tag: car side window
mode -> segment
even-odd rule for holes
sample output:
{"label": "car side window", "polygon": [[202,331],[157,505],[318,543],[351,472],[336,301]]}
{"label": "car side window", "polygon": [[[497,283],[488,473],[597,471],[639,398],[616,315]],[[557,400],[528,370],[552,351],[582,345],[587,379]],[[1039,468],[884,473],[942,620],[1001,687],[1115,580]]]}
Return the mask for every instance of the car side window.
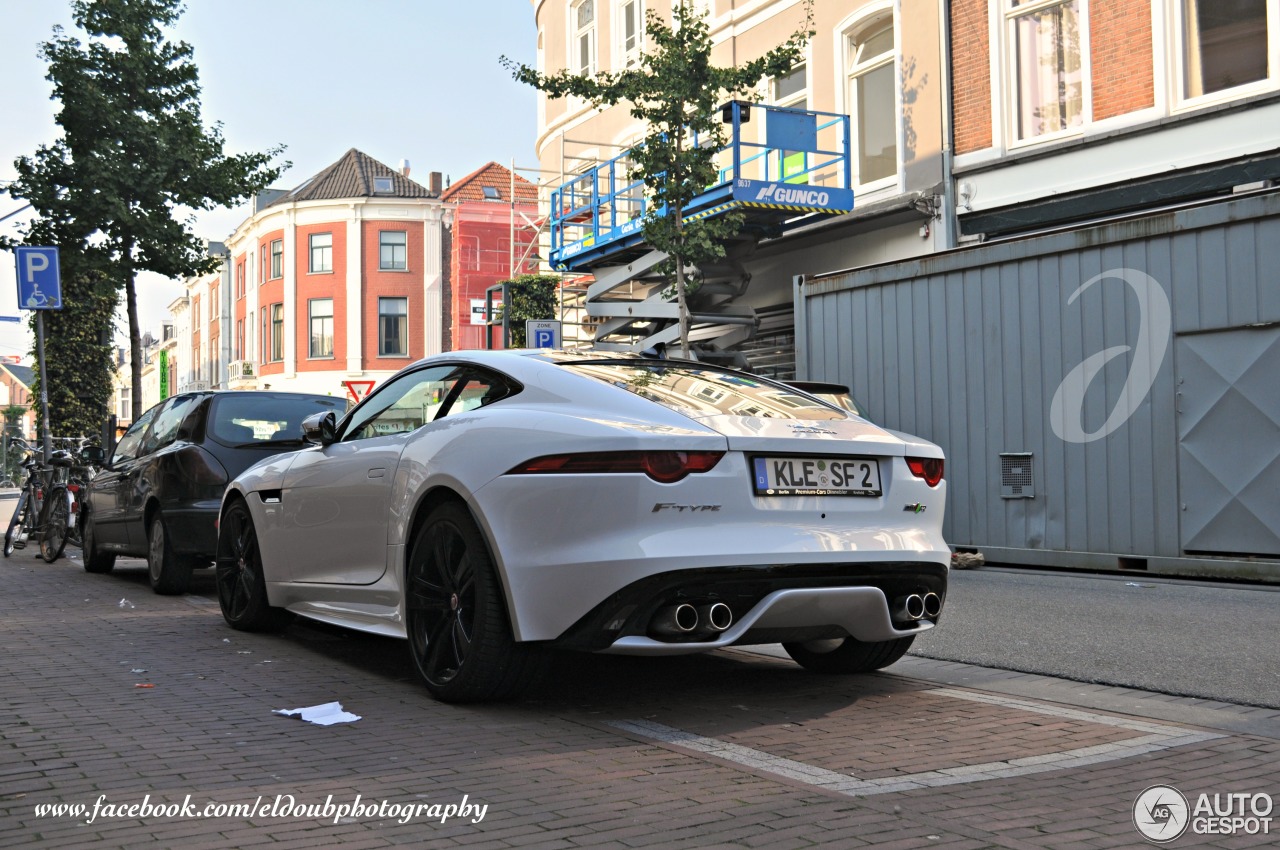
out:
{"label": "car side window", "polygon": [[477,370],[467,375],[446,408],[437,418],[445,418],[480,408],[511,395],[515,389],[509,379],[497,374]]}
{"label": "car side window", "polygon": [[344,442],[412,431],[433,420],[464,371],[462,367],[446,365],[422,369],[403,375],[384,385],[360,408],[355,411],[341,438]]}
{"label": "car side window", "polygon": [[154,418],[154,424],[149,435],[143,440],[138,455],[150,454],[172,443],[182,423],[200,399],[199,395],[174,398],[159,411]]}
{"label": "car side window", "polygon": [[111,462],[113,466],[137,456],[144,436],[156,413],[158,408],[152,408],[143,414],[137,421],[132,424],[118,443],[112,455]]}

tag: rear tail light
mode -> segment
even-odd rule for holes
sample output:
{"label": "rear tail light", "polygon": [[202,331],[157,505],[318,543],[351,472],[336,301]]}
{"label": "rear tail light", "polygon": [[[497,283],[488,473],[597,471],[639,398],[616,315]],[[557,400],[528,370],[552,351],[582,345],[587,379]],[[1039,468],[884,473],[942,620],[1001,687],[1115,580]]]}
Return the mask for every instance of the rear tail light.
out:
{"label": "rear tail light", "polygon": [[944,460],[937,458],[919,458],[909,457],[905,459],[910,470],[915,477],[923,479],[928,486],[935,487],[944,477]]}
{"label": "rear tail light", "polygon": [[710,471],[725,453],[709,451],[688,452],[678,451],[624,451],[550,455],[529,460],[511,469],[507,474],[556,474],[643,473],[659,483],[675,483],[690,474]]}

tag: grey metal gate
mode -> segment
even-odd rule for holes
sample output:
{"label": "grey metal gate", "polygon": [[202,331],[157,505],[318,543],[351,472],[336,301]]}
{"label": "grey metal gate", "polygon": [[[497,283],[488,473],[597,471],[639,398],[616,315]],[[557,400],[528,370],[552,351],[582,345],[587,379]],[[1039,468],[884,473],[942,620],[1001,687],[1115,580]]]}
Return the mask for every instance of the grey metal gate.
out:
{"label": "grey metal gate", "polygon": [[1280,556],[1280,326],[1264,328],[1245,328],[1176,337],[1175,346],[1178,382],[1179,495],[1181,510],[1181,546],[1186,553]]}

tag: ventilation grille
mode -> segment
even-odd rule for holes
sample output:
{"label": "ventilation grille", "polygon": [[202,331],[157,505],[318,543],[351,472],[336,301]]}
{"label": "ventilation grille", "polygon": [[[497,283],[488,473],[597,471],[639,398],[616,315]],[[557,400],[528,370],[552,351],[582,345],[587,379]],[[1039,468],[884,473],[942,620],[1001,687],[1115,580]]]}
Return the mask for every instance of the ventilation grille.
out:
{"label": "ventilation grille", "polygon": [[1020,453],[1003,453],[999,454],[1001,469],[1001,498],[1034,498],[1033,456],[1029,451]]}

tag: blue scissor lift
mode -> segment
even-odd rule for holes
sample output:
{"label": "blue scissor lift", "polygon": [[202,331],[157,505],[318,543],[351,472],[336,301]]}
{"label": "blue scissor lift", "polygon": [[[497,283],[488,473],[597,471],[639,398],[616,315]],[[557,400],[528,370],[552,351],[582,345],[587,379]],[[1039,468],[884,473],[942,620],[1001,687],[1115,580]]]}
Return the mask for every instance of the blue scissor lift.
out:
{"label": "blue scissor lift", "polygon": [[[745,219],[741,237],[715,267],[696,270],[701,283],[690,300],[692,335],[704,353],[723,351],[753,336],[757,324],[754,309],[731,303],[744,292],[749,279],[740,262],[762,238],[775,237],[804,224],[852,211],[849,116],[845,115],[733,101],[722,108],[722,119],[731,126],[730,141],[717,152],[718,179],[683,209],[686,222],[738,211]],[[558,270],[593,274],[595,281],[587,291],[586,313],[596,323],[595,346],[602,349],[639,351],[658,345],[678,344],[678,309],[669,286],[649,274],[666,256],[644,242],[643,225],[648,216],[663,216],[666,207],[653,205],[642,183],[631,176],[630,150],[575,177],[552,192],[550,263]]]}

